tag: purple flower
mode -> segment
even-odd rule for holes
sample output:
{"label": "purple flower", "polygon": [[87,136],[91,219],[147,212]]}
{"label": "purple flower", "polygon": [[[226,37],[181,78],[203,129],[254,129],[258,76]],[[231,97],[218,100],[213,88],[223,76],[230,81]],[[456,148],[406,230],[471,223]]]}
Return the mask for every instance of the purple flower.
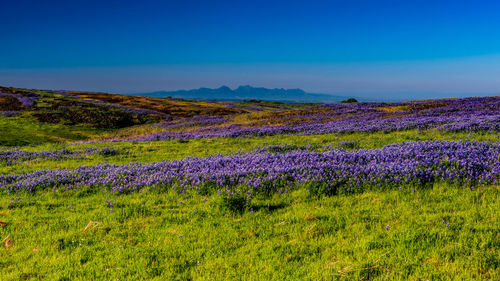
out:
{"label": "purple flower", "polygon": [[[202,138],[245,137],[275,135],[306,135],[336,133],[365,132],[382,132],[401,131],[416,129],[420,132],[426,129],[434,128],[441,131],[456,132],[460,131],[475,132],[489,131],[496,132],[500,130],[500,99],[496,97],[484,97],[480,98],[447,99],[425,102],[379,103],[335,104],[325,104],[314,106],[280,115],[273,115],[272,123],[281,124],[276,126],[269,125],[265,122],[245,123],[237,123],[220,116],[199,116],[170,121],[156,126],[165,130],[144,137],[129,139],[140,141],[153,141],[173,139],[182,140]],[[345,142],[338,145],[347,149],[356,148],[358,142]],[[262,111],[263,107],[250,109]]]}
{"label": "purple flower", "polygon": [[[442,182],[455,183],[465,181],[476,184],[496,184],[500,179],[500,144],[494,143],[467,141],[423,141],[415,142],[394,143],[379,149],[346,150],[333,147],[323,151],[311,150],[281,146],[250,152],[194,158],[143,164],[133,163],[122,165],[101,164],[94,166],[83,166],[72,169],[40,170],[28,173],[4,174],[0,175],[0,185],[7,194],[19,194],[25,192],[36,192],[41,190],[66,191],[88,188],[119,194],[155,190],[169,185],[184,197],[189,188],[196,191],[198,187],[208,184],[213,186],[220,196],[240,196],[244,194],[248,199],[261,194],[290,192],[299,187],[308,186],[311,192],[316,186],[323,192],[329,192],[336,188],[341,191],[355,191],[378,186],[389,185],[395,188],[411,184]],[[115,203],[110,200],[105,201],[111,209]],[[280,152],[270,152],[272,148]],[[203,196],[203,202],[208,201]]]}

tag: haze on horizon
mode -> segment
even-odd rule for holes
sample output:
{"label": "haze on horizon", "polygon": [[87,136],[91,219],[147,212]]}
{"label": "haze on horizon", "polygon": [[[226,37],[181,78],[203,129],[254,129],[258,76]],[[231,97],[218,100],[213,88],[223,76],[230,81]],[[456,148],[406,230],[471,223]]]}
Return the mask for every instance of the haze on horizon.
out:
{"label": "haze on horizon", "polygon": [[67,89],[127,93],[229,86],[234,88],[240,85],[273,88],[301,88],[308,92],[394,99],[436,98],[449,96],[496,95],[500,94],[500,22],[498,18],[499,3],[495,1],[350,1],[191,1],[76,1],[10,1],[3,4],[4,12],[0,20],[2,39],[0,46],[0,85],[44,89]]}

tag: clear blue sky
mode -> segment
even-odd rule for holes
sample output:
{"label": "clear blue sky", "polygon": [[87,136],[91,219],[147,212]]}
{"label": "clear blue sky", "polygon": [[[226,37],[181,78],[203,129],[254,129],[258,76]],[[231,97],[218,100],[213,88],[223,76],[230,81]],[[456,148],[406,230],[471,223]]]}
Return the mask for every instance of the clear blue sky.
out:
{"label": "clear blue sky", "polygon": [[292,1],[237,1],[192,1],[188,0],[158,1],[95,1],[91,0],[51,1],[18,1],[2,1],[0,23],[0,85],[36,88],[76,89],[118,92],[134,92],[228,85],[232,87],[242,84],[267,87],[302,88],[308,91],[361,96],[377,95],[387,97],[420,97],[500,93],[500,1],[357,1]]}

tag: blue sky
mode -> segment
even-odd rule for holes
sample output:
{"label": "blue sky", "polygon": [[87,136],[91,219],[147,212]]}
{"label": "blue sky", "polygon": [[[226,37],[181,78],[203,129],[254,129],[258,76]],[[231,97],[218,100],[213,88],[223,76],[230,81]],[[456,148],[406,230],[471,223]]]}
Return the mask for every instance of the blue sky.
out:
{"label": "blue sky", "polygon": [[394,98],[422,98],[448,96],[500,94],[500,3],[495,1],[316,1],[259,1],[192,1],[188,0],[158,1],[20,1],[3,2],[0,20],[0,85],[37,88],[73,89],[118,92],[132,92],[184,89],[225,85],[233,87],[243,84],[267,87],[302,88],[308,91],[337,94]]}

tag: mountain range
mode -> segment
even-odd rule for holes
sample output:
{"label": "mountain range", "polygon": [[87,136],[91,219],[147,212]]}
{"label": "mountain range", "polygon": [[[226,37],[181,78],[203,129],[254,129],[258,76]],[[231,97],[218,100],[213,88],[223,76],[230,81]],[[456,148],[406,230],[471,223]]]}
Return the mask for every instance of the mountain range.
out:
{"label": "mountain range", "polygon": [[260,100],[284,102],[339,102],[351,97],[330,95],[326,94],[308,93],[301,89],[288,89],[278,88],[272,89],[260,87],[240,86],[234,90],[226,86],[214,89],[208,88],[202,88],[190,90],[165,91],[161,91],[145,93],[134,93],[133,95],[139,96],[158,97],[162,98],[167,97],[188,99],[207,100],[232,101],[247,100]]}

